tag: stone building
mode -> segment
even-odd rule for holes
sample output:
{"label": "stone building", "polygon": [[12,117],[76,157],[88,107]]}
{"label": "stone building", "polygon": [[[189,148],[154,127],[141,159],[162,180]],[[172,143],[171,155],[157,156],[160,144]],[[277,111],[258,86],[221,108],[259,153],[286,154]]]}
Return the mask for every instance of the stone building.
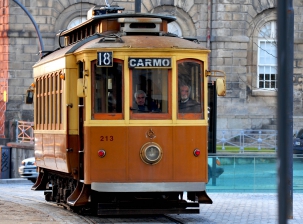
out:
{"label": "stone building", "polygon": [[[170,31],[181,36],[196,36],[202,45],[212,50],[210,57],[210,69],[217,70],[222,70],[226,71],[228,88],[226,97],[218,99],[218,129],[275,129],[276,120],[277,72],[277,64],[276,60],[277,50],[276,42],[277,16],[277,0],[141,0],[141,13],[163,13],[177,16],[177,21],[169,25]],[[9,121],[18,120],[33,121],[33,106],[24,104],[25,92],[33,81],[32,74],[32,65],[39,60],[39,40],[33,24],[22,8],[12,0],[0,0],[0,124],[0,138],[8,138],[8,133],[11,126]],[[86,18],[87,11],[93,6],[104,4],[104,0],[20,0],[19,2],[29,11],[37,24],[41,33],[45,52],[59,47],[57,35],[59,31],[78,24]],[[302,73],[303,61],[303,4],[301,0],[293,0],[295,16],[294,32],[294,72],[293,76],[294,86],[294,131],[303,126],[303,104],[302,99],[303,77]],[[108,4],[124,7],[126,12],[135,12],[135,0],[108,0]]]}

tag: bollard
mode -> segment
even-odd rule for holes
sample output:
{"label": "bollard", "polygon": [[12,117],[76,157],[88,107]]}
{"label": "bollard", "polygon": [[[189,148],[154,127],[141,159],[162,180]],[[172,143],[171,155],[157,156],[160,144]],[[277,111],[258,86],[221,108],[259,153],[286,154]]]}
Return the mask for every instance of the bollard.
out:
{"label": "bollard", "polygon": [[9,179],[10,177],[10,151],[11,153],[10,147],[5,146],[1,145],[0,148],[0,163],[1,167],[0,172],[0,179]]}

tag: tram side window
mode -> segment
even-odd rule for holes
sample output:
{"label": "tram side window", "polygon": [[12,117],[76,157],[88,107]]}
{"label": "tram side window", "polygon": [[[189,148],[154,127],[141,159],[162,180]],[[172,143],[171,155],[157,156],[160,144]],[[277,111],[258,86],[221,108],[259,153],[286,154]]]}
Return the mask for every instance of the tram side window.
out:
{"label": "tram side window", "polygon": [[[203,90],[202,67],[202,62],[193,60],[183,60],[178,62],[178,118],[185,118],[202,119],[204,118],[203,113]],[[196,114],[194,115],[185,115],[187,114]]]}
{"label": "tram side window", "polygon": [[168,113],[168,100],[169,102],[168,95],[168,69],[132,69],[132,91],[131,95],[132,99],[131,100],[132,104],[131,111],[134,113]]}
{"label": "tram side window", "polygon": [[93,63],[93,86],[92,90],[93,100],[93,118],[103,118],[98,116],[98,114],[122,113],[122,82],[123,82],[122,78],[122,74],[123,68],[122,63],[118,62],[114,62],[112,67],[96,67],[96,60]]}

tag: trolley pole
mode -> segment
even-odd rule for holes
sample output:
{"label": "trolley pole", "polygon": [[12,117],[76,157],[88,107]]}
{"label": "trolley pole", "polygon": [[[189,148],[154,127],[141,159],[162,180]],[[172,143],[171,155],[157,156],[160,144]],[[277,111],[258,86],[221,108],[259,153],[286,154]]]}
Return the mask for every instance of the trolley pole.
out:
{"label": "trolley pole", "polygon": [[278,0],[278,11],[277,15],[278,21],[278,96],[278,109],[277,113],[278,123],[278,204],[279,224],[286,224],[288,219],[293,219],[293,155],[292,151],[293,131],[293,71],[294,49],[294,13],[292,0]]}

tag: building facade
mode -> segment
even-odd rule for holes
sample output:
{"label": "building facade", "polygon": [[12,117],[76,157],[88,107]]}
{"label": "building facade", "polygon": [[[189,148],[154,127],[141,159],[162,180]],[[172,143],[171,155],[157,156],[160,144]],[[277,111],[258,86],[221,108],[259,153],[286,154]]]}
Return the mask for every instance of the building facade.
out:
{"label": "building facade", "polygon": [[[275,129],[277,104],[276,100],[277,94],[277,38],[276,34],[277,26],[277,0],[141,0],[141,13],[162,13],[177,16],[177,21],[172,23],[169,28],[170,32],[183,36],[197,37],[200,43],[211,50],[210,59],[210,70],[225,70],[227,78],[227,96],[218,98],[218,129]],[[32,73],[32,67],[39,59],[40,43],[34,25],[21,7],[12,0],[0,0],[0,138],[9,138],[9,131],[14,120],[33,121],[33,107],[24,103],[25,93],[33,80]],[[78,24],[86,18],[87,11],[95,5],[105,4],[104,0],[20,0],[19,2],[25,7],[35,20],[42,36],[44,51],[50,51],[59,47],[59,41],[56,35],[59,31]],[[303,101],[302,97],[303,79],[303,4],[301,0],[293,0],[295,18],[294,31],[294,72],[293,76],[294,86],[293,98],[294,102],[294,132],[303,126]],[[135,0],[107,0],[109,4],[124,7],[126,12],[135,12]]]}

